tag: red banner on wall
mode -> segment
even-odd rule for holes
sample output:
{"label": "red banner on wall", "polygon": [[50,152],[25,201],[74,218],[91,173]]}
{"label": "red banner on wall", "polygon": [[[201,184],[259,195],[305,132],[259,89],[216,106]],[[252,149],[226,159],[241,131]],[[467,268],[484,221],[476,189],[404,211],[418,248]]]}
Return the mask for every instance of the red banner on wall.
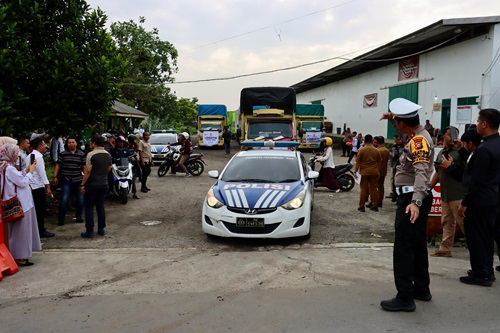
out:
{"label": "red banner on wall", "polygon": [[399,61],[399,66],[398,81],[413,79],[414,79],[418,78],[419,66],[419,56],[411,56],[413,57],[406,58]]}

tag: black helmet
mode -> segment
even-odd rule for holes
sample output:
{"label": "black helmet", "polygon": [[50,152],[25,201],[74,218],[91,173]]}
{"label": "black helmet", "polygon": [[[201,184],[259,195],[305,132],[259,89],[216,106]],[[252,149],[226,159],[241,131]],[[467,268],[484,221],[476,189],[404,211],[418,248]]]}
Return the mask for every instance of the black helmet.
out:
{"label": "black helmet", "polygon": [[133,134],[129,134],[127,138],[130,143],[135,142],[135,141],[137,138],[137,136]]}

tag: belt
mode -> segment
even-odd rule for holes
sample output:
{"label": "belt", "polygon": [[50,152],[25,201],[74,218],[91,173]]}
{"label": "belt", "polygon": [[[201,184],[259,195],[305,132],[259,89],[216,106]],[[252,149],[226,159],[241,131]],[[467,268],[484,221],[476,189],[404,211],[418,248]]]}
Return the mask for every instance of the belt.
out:
{"label": "belt", "polygon": [[399,196],[400,195],[408,193],[414,192],[414,186],[403,186],[399,187],[396,187],[396,192]]}
{"label": "belt", "polygon": [[[399,195],[410,193],[414,192],[414,186],[399,186],[401,187],[396,187],[396,193]],[[429,187],[427,190],[428,191],[430,191]]]}

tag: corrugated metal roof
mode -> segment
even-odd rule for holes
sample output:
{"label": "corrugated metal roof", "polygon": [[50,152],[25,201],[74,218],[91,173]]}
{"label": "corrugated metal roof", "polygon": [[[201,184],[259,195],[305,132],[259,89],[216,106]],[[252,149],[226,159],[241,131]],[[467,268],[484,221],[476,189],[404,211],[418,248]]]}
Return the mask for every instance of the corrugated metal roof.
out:
{"label": "corrugated metal roof", "polygon": [[112,115],[115,116],[129,118],[147,118],[149,115],[139,110],[129,106],[121,102],[117,101],[115,101],[112,107]]}
{"label": "corrugated metal roof", "polygon": [[456,18],[452,19],[444,19],[393,41],[387,44],[330,69],[291,86],[298,93],[304,92],[334,82],[380,68],[399,61],[400,58],[445,47],[489,33],[489,26],[500,23],[500,16],[490,16],[488,17]]}

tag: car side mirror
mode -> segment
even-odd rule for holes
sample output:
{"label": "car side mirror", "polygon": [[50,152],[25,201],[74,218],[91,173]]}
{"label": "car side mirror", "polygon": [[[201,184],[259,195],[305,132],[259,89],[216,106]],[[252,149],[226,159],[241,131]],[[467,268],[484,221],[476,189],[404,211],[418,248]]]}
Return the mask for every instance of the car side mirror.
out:
{"label": "car side mirror", "polygon": [[315,179],[318,178],[319,174],[319,172],[315,171],[309,171],[307,175],[307,180],[311,179]]}
{"label": "car side mirror", "polygon": [[213,178],[218,179],[219,175],[219,174],[218,170],[212,170],[208,172],[209,177]]}

